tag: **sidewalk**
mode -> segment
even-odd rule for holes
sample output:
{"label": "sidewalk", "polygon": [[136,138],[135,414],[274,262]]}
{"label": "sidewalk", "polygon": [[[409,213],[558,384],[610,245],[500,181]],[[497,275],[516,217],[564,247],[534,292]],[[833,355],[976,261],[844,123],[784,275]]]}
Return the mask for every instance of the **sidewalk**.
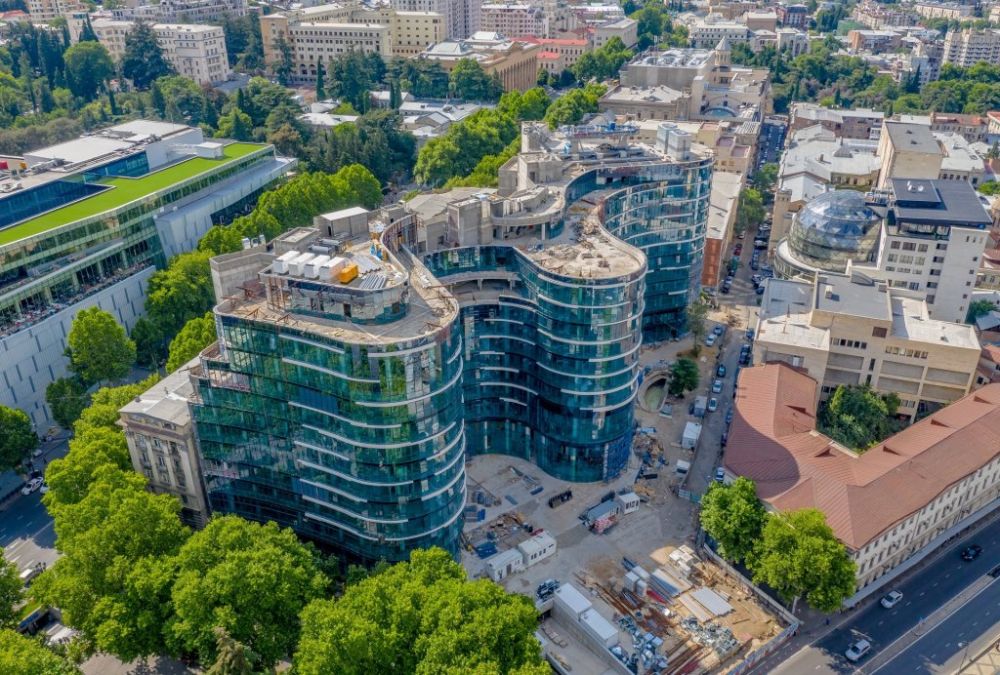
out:
{"label": "sidewalk", "polygon": [[973,659],[970,663],[960,670],[958,675],[994,675],[1000,672],[1000,640],[998,640],[986,650]]}

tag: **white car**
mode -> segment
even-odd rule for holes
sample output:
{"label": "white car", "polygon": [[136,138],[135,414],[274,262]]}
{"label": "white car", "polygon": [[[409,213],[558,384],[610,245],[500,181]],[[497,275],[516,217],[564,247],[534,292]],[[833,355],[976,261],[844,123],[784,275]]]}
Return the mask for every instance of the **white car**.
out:
{"label": "white car", "polygon": [[706,346],[710,347],[714,345],[717,337],[714,333],[710,333],[705,340]]}
{"label": "white car", "polygon": [[890,609],[900,602],[903,597],[903,593],[897,590],[893,590],[881,599],[880,603],[885,609]]}
{"label": "white car", "polygon": [[40,477],[29,480],[22,488],[21,491],[22,495],[28,495],[38,490],[42,486],[44,479]]}
{"label": "white car", "polygon": [[867,640],[861,639],[851,644],[845,653],[847,659],[852,662],[856,662],[863,658],[871,649],[871,645]]}
{"label": "white car", "polygon": [[41,494],[45,494],[49,491],[49,487],[46,483],[42,482],[44,483],[40,486],[40,490],[39,490]]}

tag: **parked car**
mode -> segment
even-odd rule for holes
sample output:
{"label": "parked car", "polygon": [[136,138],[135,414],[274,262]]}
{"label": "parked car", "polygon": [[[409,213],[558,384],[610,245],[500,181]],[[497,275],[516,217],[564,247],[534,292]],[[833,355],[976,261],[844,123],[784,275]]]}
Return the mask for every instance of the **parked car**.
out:
{"label": "parked car", "polygon": [[723,387],[723,383],[721,379],[715,379],[712,385],[711,391],[716,394],[721,393]]}
{"label": "parked car", "polygon": [[22,488],[21,491],[22,495],[28,495],[36,491],[41,487],[44,482],[44,479],[40,477],[30,479]]}
{"label": "parked car", "polygon": [[560,581],[553,579],[549,579],[544,581],[537,587],[536,592],[537,597],[541,600],[545,600],[551,597],[560,586]]}
{"label": "parked car", "polygon": [[716,482],[720,483],[724,482],[725,476],[725,472],[723,467],[717,467],[714,478]]}
{"label": "parked car", "polygon": [[880,604],[887,609],[891,609],[903,599],[903,593],[897,590],[892,590],[880,600]]}
{"label": "parked car", "polygon": [[719,403],[717,398],[713,397],[709,399],[707,409],[708,412],[713,412],[717,411]]}
{"label": "parked car", "polygon": [[845,655],[848,660],[852,662],[857,662],[870,652],[871,648],[871,644],[867,640],[861,639],[851,644],[846,651]]}
{"label": "parked car", "polygon": [[41,494],[45,494],[49,491],[49,487],[47,483],[43,482],[39,489],[39,490]]}
{"label": "parked car", "polygon": [[721,436],[720,445],[722,448],[726,447],[728,440],[728,432],[724,432]]}
{"label": "parked car", "polygon": [[972,544],[961,551],[961,558],[965,561],[972,561],[978,558],[982,552],[982,547],[976,544]]}
{"label": "parked car", "polygon": [[763,295],[765,291],[766,290],[764,285],[760,285],[755,288],[755,293],[758,295]]}
{"label": "parked car", "polygon": [[725,418],[725,421],[727,425],[731,423],[734,415],[733,410],[730,406],[727,410]]}
{"label": "parked car", "polygon": [[713,333],[718,336],[722,336],[725,331],[725,327],[721,325],[716,325],[713,329]]}
{"label": "parked car", "polygon": [[714,345],[717,337],[713,332],[706,337],[705,342],[706,346],[710,347]]}
{"label": "parked car", "polygon": [[719,364],[716,373],[718,378],[724,378],[726,374],[727,370],[725,364]]}
{"label": "parked car", "polygon": [[731,290],[731,284],[724,284],[721,289],[721,293],[724,294],[729,294]]}

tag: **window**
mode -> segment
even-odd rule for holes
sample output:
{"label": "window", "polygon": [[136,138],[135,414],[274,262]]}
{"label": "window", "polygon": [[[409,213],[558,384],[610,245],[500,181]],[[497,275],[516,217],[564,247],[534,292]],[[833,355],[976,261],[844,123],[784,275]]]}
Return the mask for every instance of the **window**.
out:
{"label": "window", "polygon": [[892,241],[890,245],[891,250],[892,249],[899,249],[900,247],[900,242],[898,241]]}
{"label": "window", "polygon": [[947,250],[948,246],[946,243],[938,243],[936,246],[936,250],[938,250],[942,251]]}
{"label": "window", "polygon": [[872,337],[885,338],[887,335],[887,329],[884,327],[874,327],[872,331]]}
{"label": "window", "polygon": [[926,252],[928,249],[928,245],[926,244],[919,244],[917,248],[918,252]]}
{"label": "window", "polygon": [[915,243],[913,242],[904,242],[902,248],[902,250],[907,251],[914,251],[916,247]]}
{"label": "window", "polygon": [[909,282],[908,287],[909,290],[915,291],[919,290],[920,286],[921,285],[917,282]]}

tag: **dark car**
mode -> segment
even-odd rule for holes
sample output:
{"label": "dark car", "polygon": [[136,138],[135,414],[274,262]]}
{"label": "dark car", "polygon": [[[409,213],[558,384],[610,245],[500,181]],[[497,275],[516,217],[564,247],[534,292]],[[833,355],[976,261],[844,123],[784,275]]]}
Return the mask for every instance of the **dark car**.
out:
{"label": "dark car", "polygon": [[962,550],[961,554],[961,558],[966,561],[973,561],[981,555],[983,548],[975,543]]}
{"label": "dark car", "polygon": [[716,372],[717,373],[717,377],[722,378],[724,378],[726,374],[727,370],[725,365],[723,364],[719,364],[719,365]]}

